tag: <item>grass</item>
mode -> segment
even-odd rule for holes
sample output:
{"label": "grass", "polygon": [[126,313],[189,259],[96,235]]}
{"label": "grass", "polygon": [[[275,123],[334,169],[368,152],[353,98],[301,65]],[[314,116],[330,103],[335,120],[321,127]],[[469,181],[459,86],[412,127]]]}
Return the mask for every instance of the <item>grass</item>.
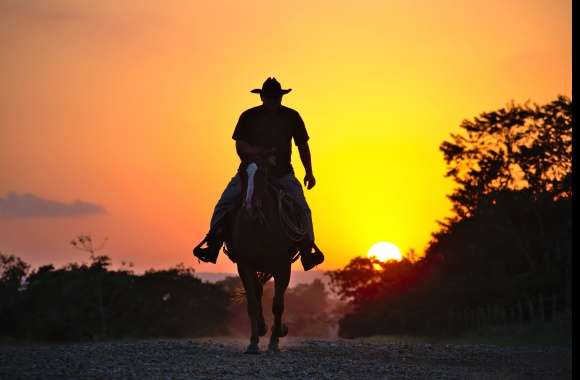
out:
{"label": "grass", "polygon": [[491,326],[475,330],[465,334],[459,337],[460,341],[468,342],[473,341],[483,344],[488,344],[514,346],[549,346],[572,347],[572,331],[571,314],[561,315],[552,321],[536,321],[518,326]]}
{"label": "grass", "polygon": [[379,336],[368,337],[359,339],[366,342],[377,343],[436,344],[481,344],[501,346],[564,347],[572,348],[572,321],[571,314],[564,314],[551,321],[535,321],[525,324],[517,326],[511,325],[489,326],[480,328],[455,336],[411,336],[407,335]]}

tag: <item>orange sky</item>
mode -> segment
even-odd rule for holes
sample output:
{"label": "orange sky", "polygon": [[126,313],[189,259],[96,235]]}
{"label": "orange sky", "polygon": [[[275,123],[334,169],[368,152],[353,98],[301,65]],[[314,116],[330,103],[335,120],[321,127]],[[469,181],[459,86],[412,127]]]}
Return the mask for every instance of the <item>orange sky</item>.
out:
{"label": "orange sky", "polygon": [[[450,205],[446,198],[453,185],[443,177],[445,167],[438,145],[456,131],[461,120],[505,105],[509,100],[545,102],[560,94],[571,95],[571,1],[525,0],[439,1],[152,1],[4,0],[0,4],[0,199],[12,191],[66,203],[78,199],[103,206],[107,213],[80,216],[0,218],[0,252],[17,255],[33,265],[87,260],[67,242],[81,231],[109,239],[105,251],[117,265],[122,260],[134,261],[136,270],[184,263],[202,271],[234,271],[234,266],[222,257],[217,265],[199,264],[191,257],[191,248],[205,234],[213,206],[238,164],[231,134],[240,112],[259,103],[259,97],[248,92],[273,75],[292,92],[284,97],[284,104],[300,111],[309,132],[317,187],[305,193],[313,211],[317,240],[327,257],[321,269],[332,269],[346,264],[353,256],[364,255],[373,243],[383,240],[393,242],[404,252],[414,247],[420,253],[437,227],[436,221],[449,215]],[[300,180],[304,171],[294,150],[294,166]]]}

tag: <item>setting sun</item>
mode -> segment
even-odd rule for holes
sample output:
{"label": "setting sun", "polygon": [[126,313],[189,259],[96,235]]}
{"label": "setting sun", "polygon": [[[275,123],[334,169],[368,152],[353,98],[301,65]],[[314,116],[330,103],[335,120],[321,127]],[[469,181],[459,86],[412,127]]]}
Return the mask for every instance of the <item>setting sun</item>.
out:
{"label": "setting sun", "polygon": [[368,252],[368,257],[374,257],[380,261],[384,262],[389,260],[393,260],[400,261],[402,258],[401,252],[397,246],[391,243],[387,242],[378,242],[371,247]]}

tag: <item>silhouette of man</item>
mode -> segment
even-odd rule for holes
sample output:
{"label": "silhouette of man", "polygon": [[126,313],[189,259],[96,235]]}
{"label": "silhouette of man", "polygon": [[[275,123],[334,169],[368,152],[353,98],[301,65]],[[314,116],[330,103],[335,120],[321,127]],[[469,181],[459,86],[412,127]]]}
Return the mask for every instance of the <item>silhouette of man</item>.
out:
{"label": "silhouette of man", "polygon": [[[280,84],[274,77],[266,79],[261,89],[255,89],[250,92],[260,94],[262,105],[251,108],[243,112],[238,121],[233,134],[233,138],[236,142],[236,150],[241,160],[258,155],[269,156],[275,165],[270,169],[270,173],[277,185],[297,202],[307,217],[307,236],[299,247],[303,269],[308,270],[323,262],[324,258],[322,253],[314,246],[314,236],[311,211],[305,199],[301,184],[295,176],[291,161],[291,140],[293,139],[298,148],[300,157],[305,170],[304,185],[309,189],[315,186],[316,182],[312,169],[310,149],[308,143],[309,138],[303,120],[297,111],[281,105],[282,96],[288,93],[292,89],[282,89]],[[202,261],[216,263],[218,255],[223,243],[223,228],[220,223],[235,204],[241,191],[241,179],[237,173],[230,181],[214,209],[210,224],[210,230],[206,237],[194,250],[194,255]],[[201,247],[205,242],[207,247]]]}

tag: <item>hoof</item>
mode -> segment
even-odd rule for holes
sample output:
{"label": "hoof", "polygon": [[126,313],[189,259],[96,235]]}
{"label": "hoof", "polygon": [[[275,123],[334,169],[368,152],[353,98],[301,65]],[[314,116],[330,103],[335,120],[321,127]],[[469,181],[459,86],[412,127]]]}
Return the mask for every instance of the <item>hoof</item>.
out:
{"label": "hoof", "polygon": [[257,344],[250,344],[245,351],[244,354],[254,354],[252,355],[260,354],[260,352],[259,348]]}
{"label": "hoof", "polygon": [[280,352],[279,346],[277,342],[275,343],[273,343],[271,342],[268,347],[268,352],[272,353],[276,353]]}

